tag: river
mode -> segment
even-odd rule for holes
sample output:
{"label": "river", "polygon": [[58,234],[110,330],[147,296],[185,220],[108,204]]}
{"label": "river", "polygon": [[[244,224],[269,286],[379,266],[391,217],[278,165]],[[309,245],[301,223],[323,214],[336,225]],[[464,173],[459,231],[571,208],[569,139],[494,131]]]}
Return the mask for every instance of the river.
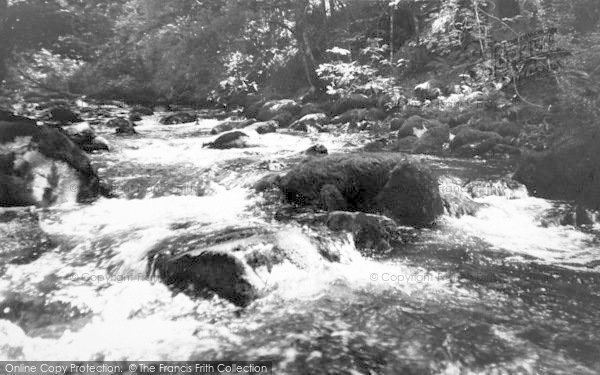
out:
{"label": "river", "polygon": [[[353,151],[366,142],[364,134],[314,134],[282,133],[251,136],[252,148],[213,151],[201,146],[215,137],[208,133],[218,120],[203,120],[196,124],[160,126],[157,115],[146,117],[137,128],[140,136],[116,137],[111,129],[98,129],[111,145],[111,152],[91,155],[100,175],[113,186],[120,198],[100,199],[89,206],[68,203],[39,211],[42,228],[58,246],[26,264],[0,265],[4,272],[0,277],[0,359],[50,360],[63,357],[72,360],[274,360],[276,374],[595,374],[600,373],[600,224],[583,228],[553,224],[549,217],[569,207],[569,202],[555,202],[531,197],[523,190],[504,189],[503,194],[484,195],[476,200],[487,205],[476,215],[459,218],[444,217],[434,229],[413,231],[409,243],[386,254],[367,256],[357,251],[348,237],[324,239],[326,244],[344,255],[340,262],[331,263],[311,254],[303,254],[303,268],[284,263],[263,276],[264,289],[261,297],[243,310],[217,297],[198,299],[169,290],[161,281],[146,278],[148,252],[164,239],[243,225],[281,231],[292,246],[303,252],[305,244],[302,234],[319,237],[318,230],[300,224],[275,222],[263,207],[266,198],[253,192],[250,186],[267,173],[281,171],[301,159],[304,149],[321,142],[333,153]],[[472,180],[499,181],[515,169],[508,161],[459,160],[425,157],[444,180],[462,183]]]}

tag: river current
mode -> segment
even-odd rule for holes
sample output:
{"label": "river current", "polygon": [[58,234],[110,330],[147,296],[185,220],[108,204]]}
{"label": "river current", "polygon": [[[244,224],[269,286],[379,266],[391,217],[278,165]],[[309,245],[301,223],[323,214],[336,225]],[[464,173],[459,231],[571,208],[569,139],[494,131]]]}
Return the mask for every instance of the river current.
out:
{"label": "river current", "polygon": [[[266,174],[284,170],[301,159],[303,150],[319,142],[327,147],[330,153],[354,151],[366,142],[363,134],[251,134],[252,148],[213,151],[201,146],[215,138],[209,132],[218,120],[202,120],[198,123],[166,126],[158,124],[159,115],[146,117],[137,128],[138,136],[117,138],[110,129],[98,129],[111,145],[111,152],[91,155],[100,175],[113,186],[119,197],[99,200],[89,205],[65,204],[39,211],[42,228],[58,246],[30,263],[3,265],[0,277],[0,359],[19,360],[189,360],[273,360],[276,374],[600,374],[600,225],[579,228],[556,224],[547,218],[570,207],[568,202],[555,202],[531,197],[523,190],[508,190],[501,194],[484,194],[476,200],[487,205],[474,216],[444,217],[433,230],[412,230],[410,243],[383,255],[367,256],[358,252],[348,236],[323,240],[343,255],[341,262],[331,263],[305,252],[301,268],[285,263],[260,276],[264,286],[263,296],[243,310],[217,297],[198,299],[172,291],[160,281],[146,277],[148,251],[162,241],[197,227],[199,233],[208,233],[232,226],[271,228],[283,234],[290,247],[305,251],[305,235],[319,237],[318,231],[298,223],[277,223],[261,208],[266,198],[253,192],[252,185]],[[461,160],[424,157],[442,177],[459,185],[472,180],[499,181],[515,169],[508,161]]]}

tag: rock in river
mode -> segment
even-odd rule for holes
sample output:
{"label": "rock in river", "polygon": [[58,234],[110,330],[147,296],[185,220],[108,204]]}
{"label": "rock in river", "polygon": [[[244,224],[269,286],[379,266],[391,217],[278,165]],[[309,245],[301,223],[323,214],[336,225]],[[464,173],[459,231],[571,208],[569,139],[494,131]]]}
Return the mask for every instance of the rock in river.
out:
{"label": "rock in river", "polygon": [[197,121],[197,117],[196,113],[182,112],[166,115],[165,117],[161,118],[160,123],[164,125],[174,125],[178,124],[191,123]]}
{"label": "rock in river", "polygon": [[83,121],[79,115],[71,110],[65,107],[55,107],[51,108],[49,112],[51,120],[59,122],[63,124],[72,123],[82,122]]}
{"label": "rock in river", "polygon": [[58,130],[26,123],[14,123],[0,122],[0,206],[22,206],[35,205],[44,206],[67,201],[76,201],[81,202],[90,200],[105,192],[95,171],[92,167],[89,159],[86,154]]}
{"label": "rock in river", "polygon": [[313,206],[330,210],[345,210],[384,214],[402,224],[420,227],[432,225],[443,212],[444,207],[439,192],[438,181],[428,167],[421,163],[408,160],[399,154],[367,154],[335,155],[310,160],[295,167],[281,181],[281,190],[288,201],[300,206]]}
{"label": "rock in river", "polygon": [[241,148],[248,147],[248,143],[249,137],[246,133],[239,131],[234,131],[225,133],[218,137],[215,141],[205,144],[204,146],[209,148],[218,149],[222,149]]}
{"label": "rock in river", "polygon": [[69,139],[86,152],[101,151],[109,151],[109,143],[103,138],[98,136],[92,128],[89,123],[85,122],[59,128],[63,133],[69,137]]}
{"label": "rock in river", "polygon": [[524,184],[532,195],[543,198],[567,200],[573,200],[591,209],[600,209],[600,151],[600,132],[592,130],[591,134],[581,134],[576,137],[561,140],[561,143],[554,145],[545,152],[529,153],[524,156],[514,177],[515,180]]}
{"label": "rock in river", "polygon": [[308,235],[301,230],[290,226],[267,228],[263,225],[255,226],[233,226],[204,233],[204,228],[194,228],[161,242],[148,254],[149,272],[160,276],[163,282],[175,289],[200,298],[210,293],[214,293],[238,306],[246,306],[264,293],[265,284],[273,267],[286,262],[300,269],[309,268],[317,262],[340,261],[345,255],[326,245],[326,241]]}

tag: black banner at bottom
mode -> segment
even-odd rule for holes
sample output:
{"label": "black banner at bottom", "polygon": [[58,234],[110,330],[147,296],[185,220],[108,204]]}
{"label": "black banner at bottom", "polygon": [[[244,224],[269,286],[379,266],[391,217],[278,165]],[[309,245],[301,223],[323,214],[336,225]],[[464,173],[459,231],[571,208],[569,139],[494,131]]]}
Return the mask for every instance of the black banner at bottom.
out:
{"label": "black banner at bottom", "polygon": [[252,374],[272,374],[272,362],[264,361],[185,361],[178,362],[162,361],[125,361],[115,362],[75,361],[0,361],[0,375],[104,375],[156,375],[233,374],[239,375]]}

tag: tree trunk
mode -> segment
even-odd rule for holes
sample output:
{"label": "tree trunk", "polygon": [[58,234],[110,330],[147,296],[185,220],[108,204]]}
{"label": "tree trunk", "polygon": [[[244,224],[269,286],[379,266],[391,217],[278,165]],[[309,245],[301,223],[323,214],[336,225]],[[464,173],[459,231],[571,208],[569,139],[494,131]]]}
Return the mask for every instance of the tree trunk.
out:
{"label": "tree trunk", "polygon": [[324,94],[326,90],[326,84],[321,80],[316,71],[318,65],[314,56],[308,28],[308,11],[309,3],[307,2],[302,10],[299,9],[296,15],[296,24],[294,33],[297,43],[301,50],[306,77],[312,91],[316,96],[320,96]]}
{"label": "tree trunk", "polygon": [[320,95],[324,93],[326,88],[324,82],[320,78],[316,72],[317,66],[312,50],[310,39],[307,30],[301,30],[298,36],[298,42],[300,46],[302,51],[303,63],[308,84],[310,85],[315,94]]}

